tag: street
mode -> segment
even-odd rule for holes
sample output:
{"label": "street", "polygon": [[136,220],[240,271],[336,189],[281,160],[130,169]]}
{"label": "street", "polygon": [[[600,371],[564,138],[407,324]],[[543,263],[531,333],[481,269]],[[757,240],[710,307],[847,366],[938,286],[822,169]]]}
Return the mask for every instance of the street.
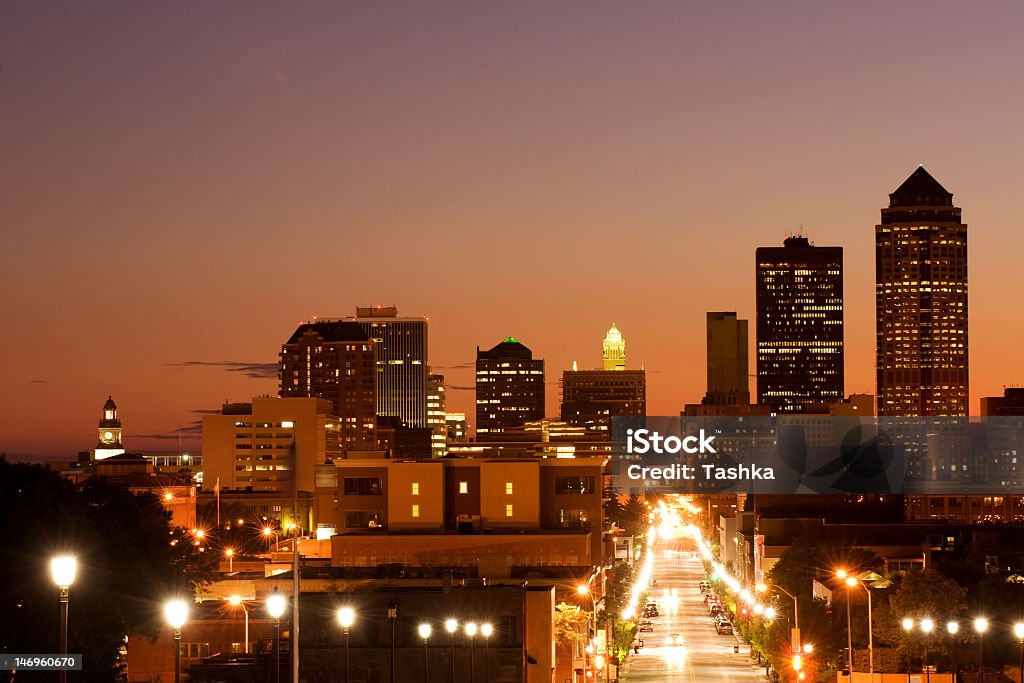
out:
{"label": "street", "polygon": [[[764,669],[750,665],[747,646],[740,643],[740,654],[734,654],[733,647],[738,641],[734,636],[718,635],[706,610],[698,583],[706,578],[701,561],[692,552],[673,549],[677,545],[670,542],[656,544],[652,576],[658,581],[650,590],[650,597],[658,600],[660,616],[654,619],[654,632],[638,633],[645,643],[639,654],[632,655],[620,679],[625,683],[703,683],[707,681],[764,681]],[[681,646],[670,646],[671,634],[679,634],[683,640]]]}

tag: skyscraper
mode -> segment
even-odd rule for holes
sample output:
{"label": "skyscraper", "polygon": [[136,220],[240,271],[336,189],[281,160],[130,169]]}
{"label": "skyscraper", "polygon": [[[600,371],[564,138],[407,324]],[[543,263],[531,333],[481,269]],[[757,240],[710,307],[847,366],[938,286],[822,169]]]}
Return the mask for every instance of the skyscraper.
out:
{"label": "skyscraper", "polygon": [[341,424],[340,445],[345,450],[373,450],[376,446],[377,371],[374,343],[357,323],[336,320],[311,322],[300,325],[282,347],[280,358],[280,397],[315,397],[329,400]]}
{"label": "skyscraper", "polygon": [[561,420],[571,425],[599,431],[610,431],[612,417],[641,417],[646,415],[646,374],[644,370],[626,370],[625,341],[613,322],[602,344],[603,370],[577,370],[575,362],[573,369],[563,372],[561,384],[562,391]]}
{"label": "skyscraper", "polygon": [[398,416],[408,427],[419,428],[427,427],[427,364],[428,352],[427,319],[422,317],[400,318],[396,306],[357,307],[355,317],[350,319],[361,327],[368,337],[375,341],[377,358],[377,415]]}
{"label": "skyscraper", "polygon": [[889,207],[881,209],[881,223],[875,228],[876,260],[877,374],[878,414],[882,416],[966,416],[968,412],[968,303],[967,280],[967,226],[961,222],[961,209],[953,205],[952,195],[920,166],[891,194]]}
{"label": "skyscraper", "polygon": [[738,319],[736,312],[707,312],[707,392],[702,402],[707,405],[749,405],[750,399],[748,369],[748,321]]}
{"label": "skyscraper", "polygon": [[447,451],[446,399],[444,379],[444,375],[431,373],[428,376],[427,405],[427,423],[432,431],[431,438],[431,451],[434,458],[443,457]]}
{"label": "skyscraper", "polygon": [[770,406],[775,413],[800,412],[807,403],[831,403],[842,400],[844,393],[844,364],[842,247],[813,247],[805,236],[789,236],[782,247],[761,247],[756,250],[757,364],[757,402]]}
{"label": "skyscraper", "polygon": [[534,359],[531,350],[513,337],[509,337],[489,350],[483,352],[477,347],[476,372],[476,437],[478,441],[500,440],[502,431],[522,426],[525,422],[543,419],[545,414],[544,360]]}

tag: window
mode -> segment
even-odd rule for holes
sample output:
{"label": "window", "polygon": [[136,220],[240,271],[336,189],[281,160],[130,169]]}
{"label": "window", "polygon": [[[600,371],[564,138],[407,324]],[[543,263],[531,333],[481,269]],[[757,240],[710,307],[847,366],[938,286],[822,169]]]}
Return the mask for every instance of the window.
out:
{"label": "window", "polygon": [[555,479],[555,494],[591,494],[595,493],[595,476],[557,476]]}
{"label": "window", "polygon": [[371,529],[379,529],[383,528],[383,515],[382,511],[347,511],[345,514],[345,528],[350,529],[368,528]]}
{"label": "window", "polygon": [[559,509],[559,527],[565,529],[585,529],[590,527],[587,510],[582,509]]}
{"label": "window", "polygon": [[420,495],[419,494],[419,483],[417,482],[412,482],[411,485],[411,495],[416,496]]}
{"label": "window", "polygon": [[382,492],[381,479],[378,477],[346,477],[344,480],[344,495],[380,495]]}
{"label": "window", "polygon": [[468,481],[460,481],[459,484],[459,489],[458,489],[460,494],[468,494]]}
{"label": "window", "polygon": [[420,506],[417,504],[413,504],[411,507],[411,516],[414,518],[418,518],[420,515]]}
{"label": "window", "polygon": [[512,517],[513,515],[513,505],[508,503],[505,507],[505,516],[508,517]]}
{"label": "window", "polygon": [[506,482],[505,485],[505,491],[506,495],[513,495],[513,482]]}

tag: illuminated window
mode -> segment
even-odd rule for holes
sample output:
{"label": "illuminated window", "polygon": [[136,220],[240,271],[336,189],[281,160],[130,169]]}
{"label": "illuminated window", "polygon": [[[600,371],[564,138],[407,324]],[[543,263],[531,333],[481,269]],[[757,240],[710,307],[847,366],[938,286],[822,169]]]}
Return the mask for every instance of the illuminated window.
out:
{"label": "illuminated window", "polygon": [[420,506],[417,504],[413,504],[411,507],[411,516],[414,518],[418,518],[420,515]]}
{"label": "illuminated window", "polygon": [[513,483],[511,482],[506,482],[505,487],[506,495],[512,495],[513,493]]}
{"label": "illuminated window", "polygon": [[513,505],[511,504],[507,504],[505,510],[505,516],[508,517],[512,517],[513,515]]}
{"label": "illuminated window", "polygon": [[468,481],[459,481],[459,494],[468,494]]}
{"label": "illuminated window", "polygon": [[416,496],[420,495],[419,494],[419,483],[417,482],[412,482],[411,487],[411,495]]}

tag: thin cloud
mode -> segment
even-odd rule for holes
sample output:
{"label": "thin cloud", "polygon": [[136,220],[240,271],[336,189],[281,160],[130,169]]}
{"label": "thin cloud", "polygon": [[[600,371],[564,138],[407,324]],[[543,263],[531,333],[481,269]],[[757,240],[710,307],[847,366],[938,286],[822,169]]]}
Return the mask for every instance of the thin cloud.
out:
{"label": "thin cloud", "polygon": [[201,434],[202,430],[202,421],[196,420],[187,425],[168,433],[157,433],[133,435],[133,438],[152,440],[176,440],[182,437],[188,437]]}
{"label": "thin cloud", "polygon": [[34,384],[48,384],[49,382],[48,380],[38,379],[33,379],[29,381],[29,383]]}
{"label": "thin cloud", "polygon": [[451,371],[475,369],[475,361],[468,361],[466,362],[462,362],[449,365],[431,365],[431,370],[444,370]]}
{"label": "thin cloud", "polygon": [[471,391],[475,390],[476,386],[464,385],[447,385],[446,383],[445,388],[446,391]]}
{"label": "thin cloud", "polygon": [[210,367],[223,369],[229,372],[239,373],[255,379],[276,379],[278,375],[278,364],[235,361],[212,361],[190,360],[186,361],[167,363],[170,367]]}
{"label": "thin cloud", "polygon": [[195,409],[191,411],[193,414],[208,415],[220,415],[223,411],[220,409]]}

